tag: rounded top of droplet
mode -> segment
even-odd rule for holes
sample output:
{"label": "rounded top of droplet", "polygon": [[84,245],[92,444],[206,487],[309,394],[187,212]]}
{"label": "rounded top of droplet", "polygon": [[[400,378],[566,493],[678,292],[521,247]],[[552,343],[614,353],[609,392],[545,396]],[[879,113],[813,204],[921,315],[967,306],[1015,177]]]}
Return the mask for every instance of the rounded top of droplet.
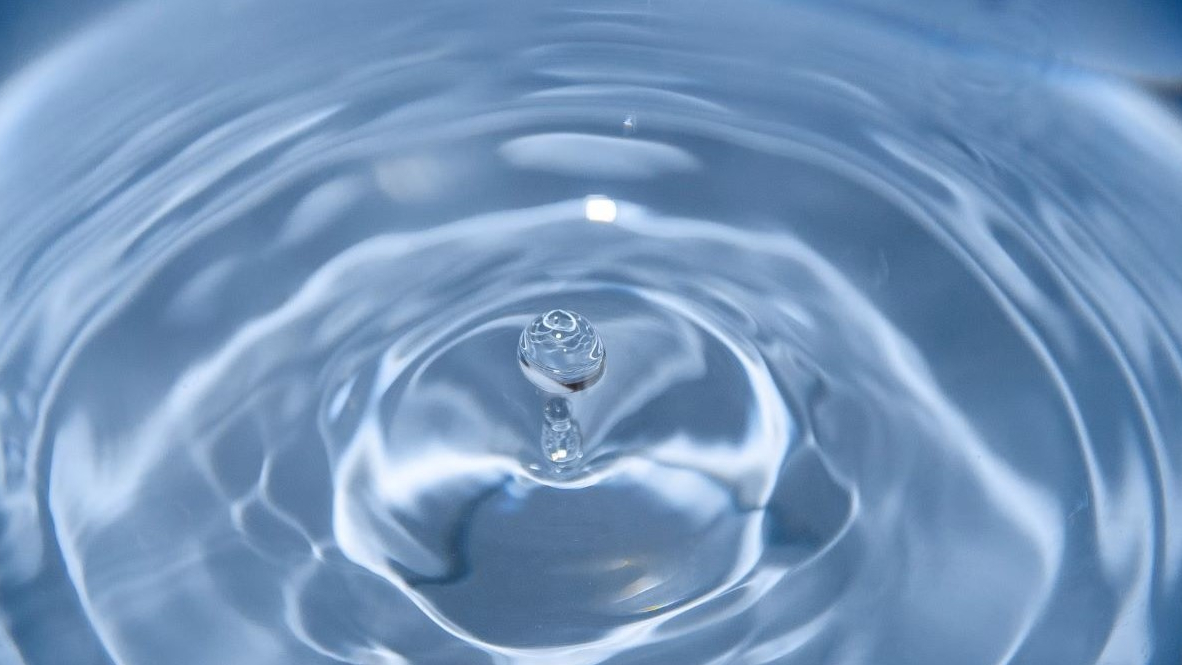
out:
{"label": "rounded top of droplet", "polygon": [[518,352],[519,360],[526,377],[542,390],[554,393],[566,393],[581,390],[593,384],[602,375],[605,358],[603,344],[597,333],[587,320],[573,311],[562,309],[553,309],[533,319],[521,334]]}

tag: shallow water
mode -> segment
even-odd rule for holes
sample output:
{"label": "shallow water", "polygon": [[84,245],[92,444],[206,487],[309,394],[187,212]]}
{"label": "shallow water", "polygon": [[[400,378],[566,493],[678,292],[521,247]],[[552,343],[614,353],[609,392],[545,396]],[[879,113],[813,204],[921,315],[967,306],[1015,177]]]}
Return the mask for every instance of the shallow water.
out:
{"label": "shallow water", "polygon": [[[977,30],[973,15],[944,25],[855,5],[680,2],[346,3],[333,11],[307,1],[181,2],[130,4],[100,15],[12,73],[0,91],[0,650],[0,664],[141,665],[339,663],[640,663],[1177,664],[1182,656],[1182,122],[1166,96],[1182,58],[1167,45],[1124,57],[1066,42],[1039,13],[1014,5]],[[596,385],[569,396],[584,446],[576,466],[555,468],[539,444],[545,399],[519,369],[517,338],[534,316],[566,307],[594,322],[609,360]]]}

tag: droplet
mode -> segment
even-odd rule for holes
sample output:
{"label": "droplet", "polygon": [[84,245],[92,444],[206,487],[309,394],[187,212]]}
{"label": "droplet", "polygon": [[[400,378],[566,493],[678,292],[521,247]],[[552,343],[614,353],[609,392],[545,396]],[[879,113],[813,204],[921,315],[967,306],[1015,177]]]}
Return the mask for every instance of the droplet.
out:
{"label": "droplet", "polygon": [[604,346],[597,333],[587,320],[574,312],[562,309],[553,309],[535,318],[522,332],[519,343],[518,356],[524,373],[529,380],[544,391],[559,394],[573,392],[587,388],[598,380],[603,373],[605,358]]}

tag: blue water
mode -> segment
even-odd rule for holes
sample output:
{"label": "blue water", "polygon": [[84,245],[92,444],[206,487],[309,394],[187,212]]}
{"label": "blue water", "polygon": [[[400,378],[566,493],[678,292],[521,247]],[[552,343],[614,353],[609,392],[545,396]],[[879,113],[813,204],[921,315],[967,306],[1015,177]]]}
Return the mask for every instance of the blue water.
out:
{"label": "blue water", "polygon": [[[0,67],[0,665],[906,664],[1175,665],[1182,661],[1182,269],[1182,12],[1174,4],[934,3],[594,0],[508,3],[272,0],[87,3],[83,12],[49,1],[11,3]],[[591,320],[608,358],[599,379],[555,408],[521,372],[519,334],[536,316],[560,308]],[[582,448],[560,469],[543,428],[569,424]]]}

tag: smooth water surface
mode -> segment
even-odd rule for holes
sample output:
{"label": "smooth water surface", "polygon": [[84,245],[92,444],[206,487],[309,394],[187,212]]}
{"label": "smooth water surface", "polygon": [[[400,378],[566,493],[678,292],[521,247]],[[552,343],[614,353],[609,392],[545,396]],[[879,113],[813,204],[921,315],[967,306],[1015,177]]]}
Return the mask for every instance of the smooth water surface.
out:
{"label": "smooth water surface", "polygon": [[[1118,23],[1089,22],[1020,4],[892,12],[869,3],[643,1],[501,2],[171,1],[121,4],[13,66],[0,94],[0,665],[637,664],[1179,664],[1182,649],[1182,121],[1170,96],[1182,79],[1177,39],[1132,52]],[[611,357],[595,385],[551,406],[521,371],[520,333],[539,313],[578,311]],[[579,433],[578,463],[557,470],[543,427]]]}

